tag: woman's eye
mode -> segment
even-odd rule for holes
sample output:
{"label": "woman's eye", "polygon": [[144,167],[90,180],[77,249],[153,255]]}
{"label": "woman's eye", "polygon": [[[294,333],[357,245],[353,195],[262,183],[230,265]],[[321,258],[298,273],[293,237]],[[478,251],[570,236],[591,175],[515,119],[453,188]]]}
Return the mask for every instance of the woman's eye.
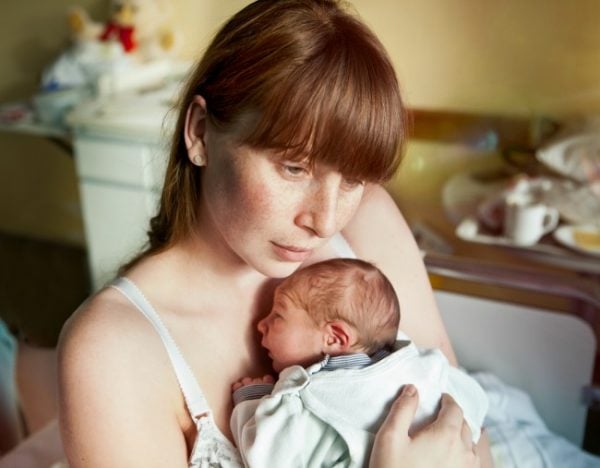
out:
{"label": "woman's eye", "polygon": [[361,180],[357,179],[351,179],[345,178],[343,179],[344,187],[345,187],[350,190],[358,188],[365,185],[365,182]]}
{"label": "woman's eye", "polygon": [[294,176],[300,176],[305,174],[309,172],[308,171],[305,167],[296,165],[284,164],[282,166],[284,172],[289,175]]}

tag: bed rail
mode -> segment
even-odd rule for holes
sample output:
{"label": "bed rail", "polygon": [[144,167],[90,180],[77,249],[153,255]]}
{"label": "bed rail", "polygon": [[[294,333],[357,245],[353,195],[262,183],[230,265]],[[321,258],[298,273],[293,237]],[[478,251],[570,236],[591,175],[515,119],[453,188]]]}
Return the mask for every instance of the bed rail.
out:
{"label": "bed rail", "polygon": [[569,312],[574,313],[589,324],[597,335],[600,330],[600,277],[589,276],[579,277],[568,276],[555,272],[521,266],[516,267],[483,261],[457,257],[445,254],[427,252],[424,258],[427,271],[431,274],[463,281],[509,288],[517,290],[536,292],[568,299],[576,301],[575,306]]}

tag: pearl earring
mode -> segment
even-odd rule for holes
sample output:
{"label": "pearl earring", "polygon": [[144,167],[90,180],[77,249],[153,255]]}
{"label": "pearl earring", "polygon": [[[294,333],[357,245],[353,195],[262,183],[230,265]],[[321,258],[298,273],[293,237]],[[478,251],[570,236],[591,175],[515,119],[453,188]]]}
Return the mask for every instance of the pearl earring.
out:
{"label": "pearl earring", "polygon": [[203,159],[200,155],[196,155],[192,157],[193,163],[198,166],[203,166]]}

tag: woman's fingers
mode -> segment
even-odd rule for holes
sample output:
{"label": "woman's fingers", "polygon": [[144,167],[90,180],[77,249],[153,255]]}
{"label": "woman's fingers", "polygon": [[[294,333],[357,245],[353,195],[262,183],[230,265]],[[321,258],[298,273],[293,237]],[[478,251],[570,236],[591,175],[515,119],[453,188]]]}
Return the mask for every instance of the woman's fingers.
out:
{"label": "woman's fingers", "polygon": [[408,430],[413,421],[418,404],[418,396],[417,389],[412,385],[408,384],[403,387],[399,397],[394,402],[382,426],[384,428],[396,437],[400,434],[408,436]]}
{"label": "woman's fingers", "polygon": [[454,447],[463,453],[466,458],[467,466],[477,468],[481,466],[477,446],[473,442],[471,429],[463,417],[463,411],[449,394],[444,394],[442,397],[441,408],[436,422],[446,435],[448,437],[455,440],[460,437],[462,448]]}
{"label": "woman's fingers", "polygon": [[472,441],[472,434],[468,424],[464,421],[463,420],[461,431],[461,438],[463,442],[463,444],[467,447],[471,446],[475,447]]}
{"label": "woman's fingers", "polygon": [[414,418],[418,403],[418,397],[415,386],[407,385],[393,404],[388,415],[376,436],[370,460],[370,468],[423,467],[429,468],[443,466],[447,468],[481,468],[478,452],[473,446],[470,429],[463,419],[463,412],[450,395],[443,395],[440,411],[435,421],[417,431],[409,436],[408,432]]}
{"label": "woman's fingers", "polygon": [[443,394],[441,401],[441,408],[438,415],[437,424],[447,429],[456,433],[462,431],[463,419],[463,413],[461,408],[449,394]]}
{"label": "woman's fingers", "polygon": [[386,468],[397,466],[412,466],[410,462],[404,465],[404,458],[409,442],[408,430],[413,420],[418,404],[418,395],[416,389],[413,385],[405,385],[400,394],[393,403],[387,416],[376,435],[370,460],[370,468]]}

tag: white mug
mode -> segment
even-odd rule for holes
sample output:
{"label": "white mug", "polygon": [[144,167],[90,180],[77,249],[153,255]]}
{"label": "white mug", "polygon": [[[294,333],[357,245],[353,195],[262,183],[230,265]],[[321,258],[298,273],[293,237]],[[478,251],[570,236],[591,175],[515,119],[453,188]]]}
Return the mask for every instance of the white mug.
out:
{"label": "white mug", "polygon": [[534,245],[542,236],[556,228],[559,220],[559,214],[556,209],[543,204],[530,194],[518,192],[508,194],[505,200],[504,229],[505,236],[517,245]]}

